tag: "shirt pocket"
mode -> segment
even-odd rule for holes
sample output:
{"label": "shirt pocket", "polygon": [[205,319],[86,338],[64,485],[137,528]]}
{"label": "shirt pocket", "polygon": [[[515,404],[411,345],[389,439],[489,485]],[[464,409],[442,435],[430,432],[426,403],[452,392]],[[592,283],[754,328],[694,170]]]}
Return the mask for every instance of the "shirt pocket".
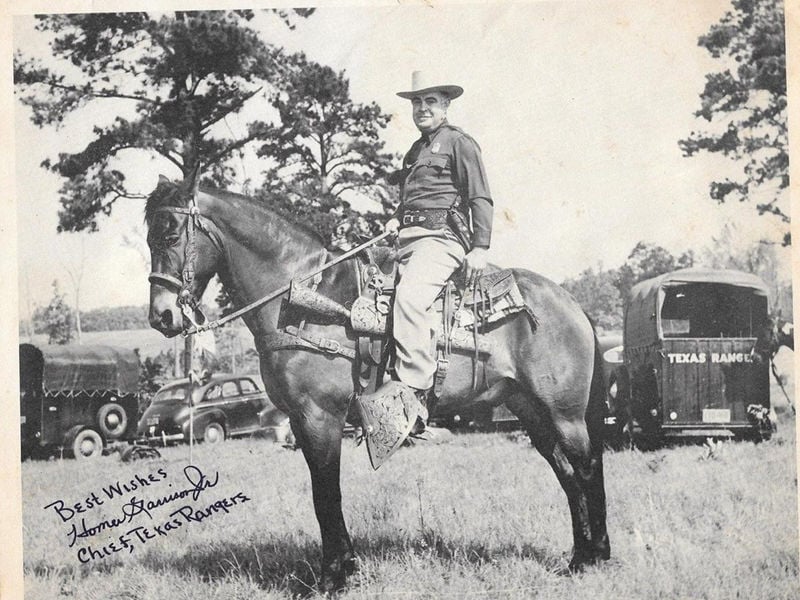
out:
{"label": "shirt pocket", "polygon": [[446,168],[447,168],[449,160],[447,156],[437,155],[431,155],[420,159],[418,162],[419,165],[435,169],[436,171],[440,172]]}

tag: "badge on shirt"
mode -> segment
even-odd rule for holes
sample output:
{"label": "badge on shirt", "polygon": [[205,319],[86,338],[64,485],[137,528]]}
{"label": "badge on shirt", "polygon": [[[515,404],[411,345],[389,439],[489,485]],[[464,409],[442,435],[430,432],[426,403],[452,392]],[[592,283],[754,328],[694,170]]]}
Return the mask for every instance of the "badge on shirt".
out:
{"label": "badge on shirt", "polygon": [[433,153],[438,153],[440,148],[440,144],[439,142],[435,142],[432,147],[431,150]]}

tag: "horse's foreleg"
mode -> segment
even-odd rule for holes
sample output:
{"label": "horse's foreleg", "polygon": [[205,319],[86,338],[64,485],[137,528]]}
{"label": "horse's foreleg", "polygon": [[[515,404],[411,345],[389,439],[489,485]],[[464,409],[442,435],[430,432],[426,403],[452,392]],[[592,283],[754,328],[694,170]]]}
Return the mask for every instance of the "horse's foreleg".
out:
{"label": "horse's foreleg", "polygon": [[351,541],[344,522],[341,503],[340,472],[340,464],[342,433],[342,424],[338,418],[322,411],[319,411],[311,417],[292,420],[292,427],[299,441],[311,474],[314,509],[320,527],[322,542],[322,575],[320,585],[322,591],[328,592],[340,589],[344,586],[347,575],[353,572],[355,565],[355,560]]}

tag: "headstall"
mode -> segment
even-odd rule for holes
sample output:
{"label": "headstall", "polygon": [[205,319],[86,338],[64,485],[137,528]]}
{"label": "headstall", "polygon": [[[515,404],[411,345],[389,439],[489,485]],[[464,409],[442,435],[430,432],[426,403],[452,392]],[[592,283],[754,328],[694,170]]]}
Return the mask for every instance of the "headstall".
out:
{"label": "headstall", "polygon": [[149,283],[160,284],[166,284],[179,290],[177,302],[183,314],[195,328],[199,327],[205,320],[204,316],[199,324],[194,317],[195,313],[200,311],[198,307],[199,301],[191,291],[195,276],[195,266],[197,258],[196,233],[198,229],[204,232],[218,249],[222,250],[221,242],[203,222],[204,217],[200,214],[195,193],[192,193],[190,207],[166,206],[157,208],[154,212],[166,212],[187,215],[185,225],[187,240],[184,252],[184,262],[180,280],[175,276],[161,272],[151,272],[148,277]]}

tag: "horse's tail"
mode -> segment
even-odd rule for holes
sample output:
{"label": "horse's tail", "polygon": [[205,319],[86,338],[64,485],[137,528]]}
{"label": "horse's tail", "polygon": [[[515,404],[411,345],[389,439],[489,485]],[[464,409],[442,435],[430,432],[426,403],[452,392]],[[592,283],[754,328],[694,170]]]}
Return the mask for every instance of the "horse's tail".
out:
{"label": "horse's tail", "polygon": [[594,341],[594,362],[593,371],[586,414],[586,421],[593,455],[602,452],[604,440],[604,425],[607,409],[605,400],[606,388],[602,354],[594,323],[587,315],[592,326]]}

